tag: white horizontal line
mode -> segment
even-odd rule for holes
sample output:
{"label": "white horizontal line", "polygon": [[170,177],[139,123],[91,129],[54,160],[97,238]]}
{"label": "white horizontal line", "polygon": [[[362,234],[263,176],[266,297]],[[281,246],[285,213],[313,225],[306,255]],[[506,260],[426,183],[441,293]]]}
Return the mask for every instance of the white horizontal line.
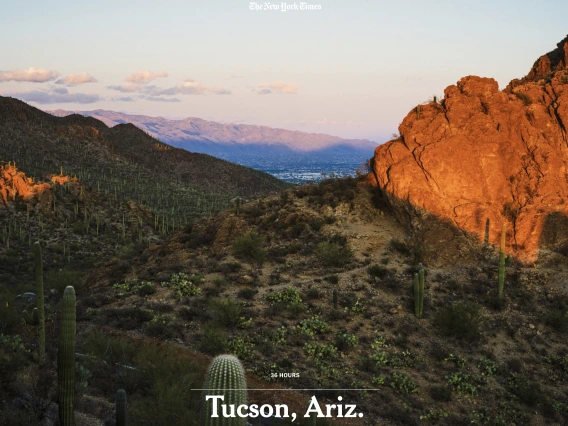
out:
{"label": "white horizontal line", "polygon": [[191,391],[203,391],[207,390],[216,391],[377,391],[382,389],[191,389]]}

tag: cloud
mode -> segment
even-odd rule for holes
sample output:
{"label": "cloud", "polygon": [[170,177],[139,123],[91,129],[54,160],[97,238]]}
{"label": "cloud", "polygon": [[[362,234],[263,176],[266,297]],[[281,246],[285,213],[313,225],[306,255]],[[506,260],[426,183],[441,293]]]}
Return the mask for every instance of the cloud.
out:
{"label": "cloud", "polygon": [[26,102],[34,102],[40,104],[74,103],[83,104],[88,104],[97,102],[103,100],[99,95],[95,94],[71,93],[65,88],[57,88],[52,90],[36,90],[12,93],[11,96],[22,100]]}
{"label": "cloud", "polygon": [[147,87],[141,84],[122,84],[120,85],[115,85],[107,86],[107,89],[118,91],[122,93],[131,93],[139,91]]}
{"label": "cloud", "polygon": [[153,86],[149,86],[142,91],[152,96],[163,96],[186,95],[201,95],[207,93],[211,93],[219,95],[224,95],[231,94],[230,90],[217,86],[212,87],[204,86],[201,83],[188,78],[183,83],[169,88],[163,89]]}
{"label": "cloud", "polygon": [[65,77],[56,81],[55,84],[78,85],[88,83],[94,83],[99,82],[95,78],[86,72],[83,72],[78,74],[72,74]]}
{"label": "cloud", "polygon": [[118,97],[112,98],[112,101],[125,102],[134,102],[136,99],[133,97],[129,96],[125,96],[123,97]]}
{"label": "cloud", "polygon": [[259,94],[268,94],[273,92],[277,92],[283,94],[296,94],[301,85],[291,83],[287,83],[280,81],[276,81],[271,83],[266,82],[259,85],[257,92]]}
{"label": "cloud", "polygon": [[53,80],[59,77],[59,73],[53,70],[38,69],[31,66],[28,70],[8,71],[0,71],[0,82],[14,81],[21,82],[32,82],[41,83]]}
{"label": "cloud", "polygon": [[165,98],[153,96],[142,95],[138,98],[145,100],[155,102],[180,102],[182,101],[176,98]]}
{"label": "cloud", "polygon": [[244,78],[244,76],[238,75],[232,75],[230,76],[225,78],[224,80],[240,79]]}
{"label": "cloud", "polygon": [[126,77],[124,81],[135,83],[146,83],[150,81],[162,78],[168,77],[168,73],[164,72],[158,72],[156,73],[146,70],[140,71],[132,74]]}

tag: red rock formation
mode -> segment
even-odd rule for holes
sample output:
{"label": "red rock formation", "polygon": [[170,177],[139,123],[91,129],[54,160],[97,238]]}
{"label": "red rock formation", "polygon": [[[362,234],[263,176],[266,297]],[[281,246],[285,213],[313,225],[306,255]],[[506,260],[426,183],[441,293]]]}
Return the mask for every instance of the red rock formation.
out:
{"label": "red rock formation", "polygon": [[4,207],[5,208],[18,197],[26,201],[28,201],[40,195],[50,188],[49,184],[34,183],[33,179],[28,177],[22,172],[12,165],[0,166],[0,208]]}
{"label": "red rock formation", "polygon": [[547,248],[557,249],[568,241],[568,143],[567,135],[568,114],[568,37],[558,44],[558,49],[540,58],[526,78],[512,82],[501,92],[494,79],[469,76],[446,88],[443,100],[419,106],[405,117],[399,128],[400,137],[377,147],[372,162],[374,173],[369,176],[383,191],[400,221],[411,225],[414,230],[424,229],[427,218],[433,216],[483,241],[486,219],[490,220],[490,243],[497,243],[502,222],[508,223],[508,247],[522,260],[533,261]]}

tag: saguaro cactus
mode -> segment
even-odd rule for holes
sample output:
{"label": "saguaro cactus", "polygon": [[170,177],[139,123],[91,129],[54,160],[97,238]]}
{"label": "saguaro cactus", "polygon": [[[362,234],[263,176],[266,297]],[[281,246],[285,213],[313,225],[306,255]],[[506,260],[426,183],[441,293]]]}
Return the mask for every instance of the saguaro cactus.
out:
{"label": "saguaro cactus", "polygon": [[337,289],[333,289],[332,296],[334,310],[338,308],[338,294]]}
{"label": "saguaro cactus", "polygon": [[490,221],[490,220],[488,217],[486,220],[485,229],[485,233],[484,240],[485,244],[488,244],[489,240]]}
{"label": "saguaro cactus", "polygon": [[42,254],[40,242],[36,242],[34,245],[35,274],[36,288],[37,320],[38,351],[38,361],[41,366],[45,361],[45,326],[44,303],[43,272]]}
{"label": "saguaro cactus", "polygon": [[119,389],[116,394],[116,426],[126,426],[127,422],[126,419],[127,415],[127,411],[126,407],[127,403],[127,395],[125,389]]}
{"label": "saguaro cactus", "polygon": [[59,409],[59,418],[61,426],[74,426],[74,402],[75,372],[75,348],[76,326],[76,300],[75,291],[72,286],[67,286],[63,295],[63,308],[61,322],[61,334],[57,359],[58,369]]}
{"label": "saguaro cactus", "polygon": [[419,272],[414,274],[414,293],[415,313],[418,318],[422,317],[423,313],[424,288],[424,270],[420,266]]}
{"label": "saguaro cactus", "polygon": [[501,237],[500,251],[499,260],[498,285],[498,296],[501,300],[504,296],[504,289],[505,267],[505,248],[506,228],[506,224],[503,224],[502,232]]}
{"label": "saguaro cactus", "polygon": [[[246,426],[246,418],[235,417],[233,418],[223,418],[220,404],[233,404],[237,406],[245,404],[247,400],[246,381],[244,369],[240,361],[234,355],[220,355],[215,358],[210,367],[206,378],[205,389],[203,398],[204,404],[202,408],[202,420],[200,424],[206,426]],[[223,401],[218,403],[218,417],[212,417],[213,411],[213,400],[205,401],[205,395],[224,395]]]}

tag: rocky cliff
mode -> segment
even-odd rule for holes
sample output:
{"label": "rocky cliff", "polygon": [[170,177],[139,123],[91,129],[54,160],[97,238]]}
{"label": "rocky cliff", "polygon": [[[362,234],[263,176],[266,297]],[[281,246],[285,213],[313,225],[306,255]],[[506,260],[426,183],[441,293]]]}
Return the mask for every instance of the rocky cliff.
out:
{"label": "rocky cliff", "polygon": [[[489,243],[497,243],[502,223],[507,223],[507,249],[523,261],[536,261],[551,253],[568,253],[568,141],[566,127],[568,123],[568,36],[551,52],[539,58],[525,78],[512,81],[503,91],[494,79],[469,76],[446,88],[443,99],[415,107],[404,119],[399,127],[400,137],[376,148],[371,164],[373,171],[369,178],[377,183],[389,201],[399,220],[409,225],[426,240],[435,241],[440,228],[427,225],[434,219],[455,233],[463,233],[483,242],[487,218],[489,221]],[[450,243],[452,238],[440,237]]]}

